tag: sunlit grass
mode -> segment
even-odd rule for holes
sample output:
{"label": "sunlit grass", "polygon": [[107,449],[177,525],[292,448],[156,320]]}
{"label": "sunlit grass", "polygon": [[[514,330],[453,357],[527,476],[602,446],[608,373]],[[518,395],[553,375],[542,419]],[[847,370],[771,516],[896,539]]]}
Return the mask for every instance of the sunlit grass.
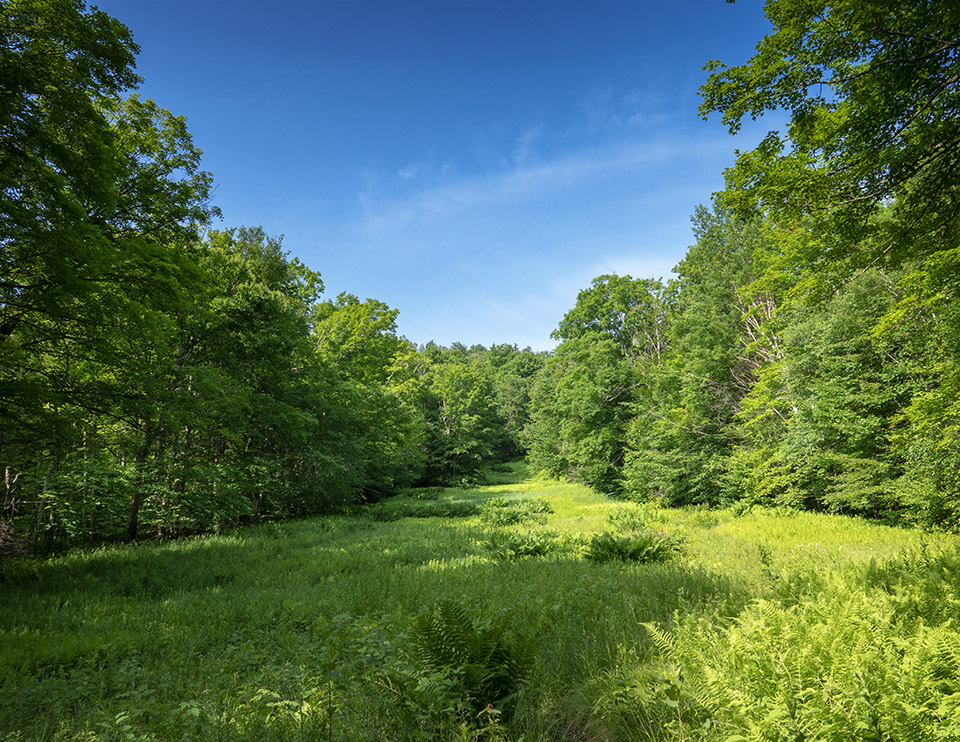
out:
{"label": "sunlit grass", "polygon": [[[830,571],[875,569],[908,553],[956,547],[956,539],[832,516],[758,511],[745,513],[665,510],[614,501],[581,486],[530,477],[519,466],[487,487],[405,494],[385,506],[398,508],[396,519],[378,520],[364,511],[286,523],[270,523],[230,533],[166,543],[102,547],[36,562],[5,563],[0,570],[0,739],[328,739],[461,739],[471,726],[454,713],[434,717],[404,695],[422,678],[406,642],[414,617],[440,600],[461,600],[479,620],[501,622],[512,642],[529,649],[530,663],[511,723],[511,738],[540,739],[590,731],[596,739],[625,739],[622,726],[606,724],[603,697],[615,673],[656,661],[657,654],[642,623],[671,626],[675,615],[727,621],[756,598],[800,600]],[[682,555],[660,564],[594,563],[583,558],[589,538],[635,521],[685,540]],[[484,524],[483,503],[498,498],[509,506],[544,498],[553,511],[506,527]],[[490,546],[498,534],[535,534],[550,545],[541,556],[508,557]],[[416,502],[473,503],[476,514],[457,517],[408,517],[402,508]]]}

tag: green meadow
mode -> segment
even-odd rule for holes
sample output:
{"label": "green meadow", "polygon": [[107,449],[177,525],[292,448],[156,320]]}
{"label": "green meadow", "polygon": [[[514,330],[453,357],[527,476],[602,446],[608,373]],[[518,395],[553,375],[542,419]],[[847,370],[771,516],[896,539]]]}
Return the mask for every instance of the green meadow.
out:
{"label": "green meadow", "polygon": [[960,554],[957,537],[889,527],[840,516],[762,509],[670,510],[609,499],[583,486],[530,477],[521,463],[488,475],[489,484],[475,489],[413,489],[383,502],[309,520],[269,523],[192,539],[80,550],[45,560],[7,560],[0,568],[0,740],[546,740],[960,740]]}

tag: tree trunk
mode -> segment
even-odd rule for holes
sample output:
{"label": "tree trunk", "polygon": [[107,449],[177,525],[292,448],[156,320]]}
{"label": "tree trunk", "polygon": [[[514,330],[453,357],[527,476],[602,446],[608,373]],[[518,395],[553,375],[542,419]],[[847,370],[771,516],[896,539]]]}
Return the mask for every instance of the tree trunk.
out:
{"label": "tree trunk", "polygon": [[[43,529],[43,551],[48,552],[53,548],[55,536],[56,520],[56,502],[51,503],[49,499],[50,489],[58,476],[61,454],[59,440],[54,445],[52,456],[45,475],[42,487],[40,500],[45,506],[38,509],[38,529]],[[45,510],[47,523],[43,525],[42,518]]]}
{"label": "tree trunk", "polygon": [[131,542],[136,540],[138,536],[139,520],[139,512],[142,502],[143,468],[152,443],[153,430],[148,419],[144,423],[142,443],[135,460],[136,474],[130,504],[126,538]]}

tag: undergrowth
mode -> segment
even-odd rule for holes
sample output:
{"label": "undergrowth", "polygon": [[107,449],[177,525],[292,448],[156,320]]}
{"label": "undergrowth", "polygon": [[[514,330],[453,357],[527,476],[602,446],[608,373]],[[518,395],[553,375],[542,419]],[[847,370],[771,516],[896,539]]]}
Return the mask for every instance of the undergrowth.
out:
{"label": "undergrowth", "polygon": [[551,514],[553,509],[549,502],[541,497],[536,497],[511,501],[504,497],[494,497],[484,502],[480,511],[481,520],[484,524],[492,526],[503,526],[529,522],[542,524],[546,522],[546,515]]}
{"label": "undergrowth", "polygon": [[541,557],[551,554],[557,554],[567,549],[572,542],[561,538],[553,531],[496,530],[487,537],[483,543],[495,557],[505,559],[518,559],[526,557]]}
{"label": "undergrowth", "polygon": [[682,547],[682,539],[675,535],[660,534],[648,529],[637,529],[627,534],[600,533],[593,536],[586,551],[586,557],[592,561],[601,562],[614,560],[638,562],[655,562],[667,560],[679,553]]}
{"label": "undergrowth", "polygon": [[708,719],[715,731],[697,737],[706,740],[818,739],[839,742],[849,740],[960,740],[960,626],[958,622],[960,552],[939,558],[935,567],[904,564],[888,567],[882,584],[862,572],[832,575],[823,586],[804,600],[787,605],[775,600],[757,599],[728,626],[699,617],[677,617],[670,628],[646,625],[666,666],[688,668],[678,715],[669,724],[678,736],[684,725],[700,729]]}
{"label": "undergrowth", "polygon": [[737,740],[960,740],[960,559],[956,537],[880,526],[837,516],[752,509],[743,512],[680,510],[612,501],[581,486],[500,474],[495,484],[470,489],[414,490],[344,515],[260,526],[179,542],[100,547],[51,558],[0,562],[0,740],[472,740],[623,740],[733,742]]}
{"label": "undergrowth", "polygon": [[450,518],[461,518],[476,514],[479,509],[477,503],[461,500],[413,499],[392,498],[392,499],[364,507],[361,514],[375,521],[385,522],[398,520],[405,517],[414,518],[429,518],[433,517]]}
{"label": "undergrowth", "polygon": [[522,652],[506,638],[504,625],[486,622],[472,616],[464,601],[443,600],[420,614],[414,622],[412,641],[417,659],[423,667],[423,677],[429,678],[438,673],[452,683],[451,690],[455,697],[467,702],[472,718],[491,705],[501,713],[510,706],[519,690],[524,672],[525,658]]}

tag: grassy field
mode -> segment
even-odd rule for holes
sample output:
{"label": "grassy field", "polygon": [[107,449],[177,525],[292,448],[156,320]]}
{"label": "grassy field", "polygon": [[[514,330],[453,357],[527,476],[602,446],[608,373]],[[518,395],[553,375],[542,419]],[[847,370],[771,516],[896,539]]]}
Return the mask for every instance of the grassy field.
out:
{"label": "grassy field", "polygon": [[0,740],[718,740],[960,740],[960,560],[958,538],[884,527],[838,516],[774,511],[675,511],[614,501],[579,486],[532,478],[517,464],[495,484],[470,490],[417,490],[350,513],[173,542],[99,548],[45,560],[0,564]]}

